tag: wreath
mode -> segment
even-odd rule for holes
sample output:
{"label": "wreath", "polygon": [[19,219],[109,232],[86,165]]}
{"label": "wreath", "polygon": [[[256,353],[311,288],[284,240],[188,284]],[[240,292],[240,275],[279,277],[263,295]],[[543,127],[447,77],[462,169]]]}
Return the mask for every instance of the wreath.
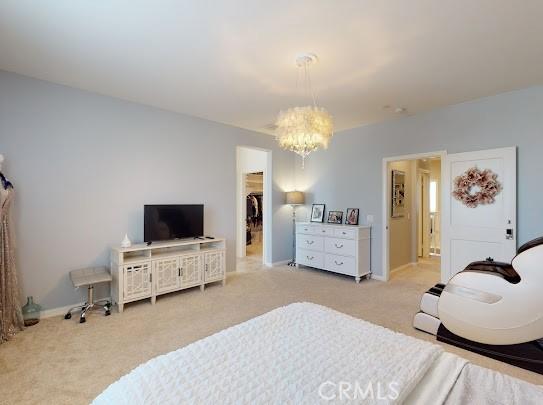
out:
{"label": "wreath", "polygon": [[476,167],[472,167],[466,171],[463,175],[457,176],[454,180],[454,189],[452,193],[453,197],[468,207],[475,208],[480,204],[483,205],[495,203],[495,198],[503,188],[497,178],[497,174],[488,169],[480,170]]}

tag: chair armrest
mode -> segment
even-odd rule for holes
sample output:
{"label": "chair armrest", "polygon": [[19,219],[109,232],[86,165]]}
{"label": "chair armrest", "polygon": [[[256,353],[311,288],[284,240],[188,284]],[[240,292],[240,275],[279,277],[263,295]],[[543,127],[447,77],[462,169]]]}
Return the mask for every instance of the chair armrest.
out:
{"label": "chair armrest", "polygon": [[519,283],[521,279],[520,275],[514,269],[511,264],[499,262],[489,261],[477,261],[469,264],[462,272],[474,272],[489,273],[503,278],[510,283],[515,284]]}

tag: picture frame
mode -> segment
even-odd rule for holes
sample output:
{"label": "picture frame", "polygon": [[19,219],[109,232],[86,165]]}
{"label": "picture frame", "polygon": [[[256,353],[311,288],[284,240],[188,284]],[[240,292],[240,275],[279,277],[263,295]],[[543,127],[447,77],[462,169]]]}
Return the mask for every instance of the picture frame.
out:
{"label": "picture frame", "polygon": [[325,206],[325,204],[312,204],[311,217],[310,222],[321,222],[321,224],[324,220]]}
{"label": "picture frame", "polygon": [[345,223],[347,225],[358,225],[359,223],[359,209],[357,208],[347,208],[346,212]]}
{"label": "picture frame", "polygon": [[329,211],[328,214],[327,223],[338,224],[342,224],[343,222],[343,211]]}
{"label": "picture frame", "polygon": [[392,185],[391,189],[392,193],[391,198],[391,217],[394,218],[404,217],[405,213],[405,185],[406,173],[402,171],[396,170],[392,170]]}

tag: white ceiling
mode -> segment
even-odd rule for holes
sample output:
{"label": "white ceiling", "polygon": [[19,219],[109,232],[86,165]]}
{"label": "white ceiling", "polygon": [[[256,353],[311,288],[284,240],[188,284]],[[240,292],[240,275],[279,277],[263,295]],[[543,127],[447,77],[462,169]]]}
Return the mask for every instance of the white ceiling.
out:
{"label": "white ceiling", "polygon": [[315,52],[321,60],[311,72],[319,103],[334,115],[337,130],[398,117],[394,111],[399,105],[414,113],[515,89],[543,83],[543,1],[539,0],[357,0],[261,0],[187,1],[163,0],[3,0],[0,4],[0,69],[258,131],[266,132],[265,125],[273,123],[280,108],[309,103],[296,87],[297,71],[294,60],[299,52]]}

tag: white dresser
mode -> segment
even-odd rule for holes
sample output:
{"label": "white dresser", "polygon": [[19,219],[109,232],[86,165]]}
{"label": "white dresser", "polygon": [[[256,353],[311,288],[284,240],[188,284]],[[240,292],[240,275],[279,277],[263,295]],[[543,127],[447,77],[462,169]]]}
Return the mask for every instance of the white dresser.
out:
{"label": "white dresser", "polygon": [[363,226],[339,225],[315,223],[296,223],[296,264],[308,266],[355,277],[356,282],[360,282],[361,277],[371,274],[370,263],[370,248],[371,226]]}

